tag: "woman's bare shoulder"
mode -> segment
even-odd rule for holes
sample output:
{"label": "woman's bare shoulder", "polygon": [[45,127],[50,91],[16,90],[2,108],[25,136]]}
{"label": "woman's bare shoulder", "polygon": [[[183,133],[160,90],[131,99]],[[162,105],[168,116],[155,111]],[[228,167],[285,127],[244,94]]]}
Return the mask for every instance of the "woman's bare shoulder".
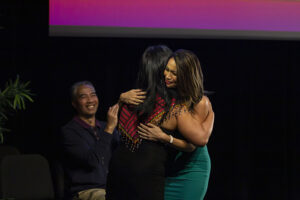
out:
{"label": "woman's bare shoulder", "polygon": [[194,106],[194,114],[201,119],[205,119],[208,113],[211,108],[211,103],[208,97],[207,96],[203,96],[200,102]]}
{"label": "woman's bare shoulder", "polygon": [[209,98],[207,96],[203,96],[199,103],[194,106],[195,111],[196,110],[201,109],[208,109],[211,105]]}

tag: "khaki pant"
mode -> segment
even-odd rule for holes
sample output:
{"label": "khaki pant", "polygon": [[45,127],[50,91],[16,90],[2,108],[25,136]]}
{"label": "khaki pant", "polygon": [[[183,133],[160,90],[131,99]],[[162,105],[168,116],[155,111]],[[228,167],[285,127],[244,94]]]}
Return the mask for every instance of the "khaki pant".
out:
{"label": "khaki pant", "polygon": [[93,188],[95,189],[89,189],[81,191],[78,193],[78,197],[74,197],[73,200],[105,200],[105,193],[106,195],[105,189],[97,188]]}

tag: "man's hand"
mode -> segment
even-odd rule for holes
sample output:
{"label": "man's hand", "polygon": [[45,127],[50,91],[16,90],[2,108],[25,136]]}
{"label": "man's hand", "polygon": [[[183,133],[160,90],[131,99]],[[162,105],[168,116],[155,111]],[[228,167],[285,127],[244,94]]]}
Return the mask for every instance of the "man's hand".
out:
{"label": "man's hand", "polygon": [[119,100],[124,103],[134,105],[138,105],[144,102],[144,100],[146,97],[146,92],[140,89],[133,89],[126,92],[125,92],[120,95],[120,99]]}
{"label": "man's hand", "polygon": [[107,113],[107,123],[104,131],[108,133],[112,134],[114,130],[117,125],[118,121],[118,114],[119,106],[120,105],[116,104],[111,107],[109,107],[109,109]]}

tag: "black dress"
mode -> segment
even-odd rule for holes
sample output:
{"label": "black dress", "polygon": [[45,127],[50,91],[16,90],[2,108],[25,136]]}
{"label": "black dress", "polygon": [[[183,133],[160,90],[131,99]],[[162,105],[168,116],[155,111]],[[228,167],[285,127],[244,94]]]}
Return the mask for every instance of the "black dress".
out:
{"label": "black dress", "polygon": [[[131,109],[128,105],[125,104],[120,108],[119,123],[118,127],[123,140],[118,148],[114,152],[111,159],[109,169],[106,188],[106,200],[164,200],[165,171],[165,167],[167,159],[167,146],[159,142],[154,142],[140,139],[137,133],[137,127],[139,123],[138,117],[135,111]],[[142,123],[152,123],[158,125],[163,120],[166,115],[165,110],[165,101],[157,95],[155,108],[150,116]],[[172,99],[171,107],[175,104],[175,99]]]}
{"label": "black dress", "polygon": [[135,152],[131,152],[122,142],[113,154],[110,164],[107,182],[106,195],[106,200],[164,200],[165,168],[167,157],[167,153],[166,146],[161,143],[143,140],[139,147]]}

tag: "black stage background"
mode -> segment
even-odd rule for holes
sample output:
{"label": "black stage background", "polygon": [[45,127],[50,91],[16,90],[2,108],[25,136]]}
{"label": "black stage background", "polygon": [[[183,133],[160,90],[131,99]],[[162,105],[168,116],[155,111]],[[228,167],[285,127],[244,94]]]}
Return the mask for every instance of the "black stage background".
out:
{"label": "black stage background", "polygon": [[5,28],[1,30],[0,88],[3,89],[5,82],[19,74],[23,81],[30,80],[32,91],[36,94],[34,104],[29,104],[26,111],[17,113],[7,124],[13,131],[5,137],[5,143],[17,146],[24,153],[41,153],[50,160],[56,157],[56,136],[60,127],[71,119],[73,113],[69,98],[69,87],[74,81],[89,80],[95,84],[100,100],[100,107],[98,118],[105,119],[107,108],[116,102],[120,93],[133,87],[140,57],[147,46],[157,44],[166,44],[174,50],[182,48],[194,51],[201,61],[205,78],[205,89],[216,92],[210,96],[216,116],[214,131],[208,146],[212,162],[211,178],[206,199],[242,200],[263,199],[300,199],[299,182],[300,153],[299,140],[299,102],[300,41],[195,39],[103,38],[76,38],[48,37],[48,1],[29,1],[3,0],[1,4],[2,22]]}

